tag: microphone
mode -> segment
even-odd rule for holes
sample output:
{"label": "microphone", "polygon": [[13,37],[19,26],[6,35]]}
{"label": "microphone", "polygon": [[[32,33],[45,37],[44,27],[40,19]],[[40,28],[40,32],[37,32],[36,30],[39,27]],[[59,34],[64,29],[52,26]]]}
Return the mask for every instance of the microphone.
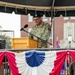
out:
{"label": "microphone", "polygon": [[27,28],[28,26],[28,24],[26,24],[25,23],[24,28]]}
{"label": "microphone", "polygon": [[24,28],[21,28],[20,31],[24,30]]}
{"label": "microphone", "polygon": [[20,31],[25,30],[23,29],[28,27],[28,24],[25,24],[23,28],[20,29]]}

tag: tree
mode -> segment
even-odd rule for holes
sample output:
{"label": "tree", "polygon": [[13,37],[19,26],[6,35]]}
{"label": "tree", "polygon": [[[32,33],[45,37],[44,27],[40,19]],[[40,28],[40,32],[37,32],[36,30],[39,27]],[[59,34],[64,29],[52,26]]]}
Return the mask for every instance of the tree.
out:
{"label": "tree", "polygon": [[0,34],[0,38],[1,40],[5,40],[5,47],[6,49],[10,49],[11,47],[11,41],[10,37],[5,34]]}

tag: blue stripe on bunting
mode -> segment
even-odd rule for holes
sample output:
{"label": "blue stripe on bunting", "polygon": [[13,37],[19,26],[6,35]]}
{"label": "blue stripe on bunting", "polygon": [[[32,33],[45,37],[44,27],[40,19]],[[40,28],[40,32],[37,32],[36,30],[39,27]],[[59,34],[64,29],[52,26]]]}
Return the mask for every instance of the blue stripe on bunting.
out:
{"label": "blue stripe on bunting", "polygon": [[27,52],[25,53],[26,59],[27,64],[31,67],[37,67],[42,64],[45,58],[45,53],[43,52],[33,51],[29,51],[31,52]]}

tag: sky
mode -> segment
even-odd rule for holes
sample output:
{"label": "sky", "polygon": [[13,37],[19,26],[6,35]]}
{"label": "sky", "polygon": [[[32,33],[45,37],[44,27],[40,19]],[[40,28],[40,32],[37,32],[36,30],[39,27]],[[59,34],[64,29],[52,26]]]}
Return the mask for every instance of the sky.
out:
{"label": "sky", "polygon": [[21,22],[21,15],[17,15],[13,13],[12,14],[6,13],[4,13],[0,12],[0,30],[5,30],[10,31],[8,30],[14,31],[13,37],[14,36],[16,38],[17,38],[21,37],[20,32],[20,28],[21,24],[20,26]]}

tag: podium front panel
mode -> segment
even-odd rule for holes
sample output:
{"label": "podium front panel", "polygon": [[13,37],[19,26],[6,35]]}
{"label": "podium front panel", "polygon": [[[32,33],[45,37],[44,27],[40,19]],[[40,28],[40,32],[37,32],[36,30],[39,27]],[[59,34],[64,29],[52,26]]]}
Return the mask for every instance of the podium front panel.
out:
{"label": "podium front panel", "polygon": [[27,38],[12,38],[12,47],[13,49],[20,48],[38,48],[38,44],[37,41],[34,40],[30,38],[26,37]]}

